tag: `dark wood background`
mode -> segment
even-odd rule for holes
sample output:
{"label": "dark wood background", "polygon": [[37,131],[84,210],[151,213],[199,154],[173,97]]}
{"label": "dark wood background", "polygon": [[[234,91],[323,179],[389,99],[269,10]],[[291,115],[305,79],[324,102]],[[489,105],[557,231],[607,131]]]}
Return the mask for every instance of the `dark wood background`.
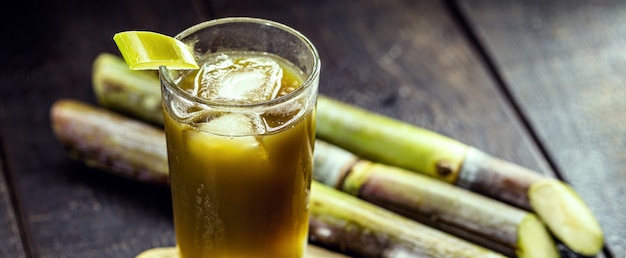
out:
{"label": "dark wood background", "polygon": [[50,106],[60,98],[72,98],[96,104],[91,85],[91,63],[100,52],[119,54],[112,39],[114,33],[127,30],[150,30],[173,35],[192,25],[208,19],[230,16],[251,16],[275,20],[296,28],[309,37],[317,47],[323,62],[320,90],[323,94],[448,135],[487,152],[571,183],[597,216],[605,233],[607,246],[600,257],[625,257],[626,235],[626,117],[626,1],[511,1],[489,0],[459,1],[367,0],[254,1],[250,0],[184,1],[163,0],[109,1],[52,0],[11,2],[16,7],[2,8],[3,29],[0,80],[0,257],[132,257],[146,248],[175,245],[168,189],[142,184],[92,169],[70,159],[52,133],[49,117]]}

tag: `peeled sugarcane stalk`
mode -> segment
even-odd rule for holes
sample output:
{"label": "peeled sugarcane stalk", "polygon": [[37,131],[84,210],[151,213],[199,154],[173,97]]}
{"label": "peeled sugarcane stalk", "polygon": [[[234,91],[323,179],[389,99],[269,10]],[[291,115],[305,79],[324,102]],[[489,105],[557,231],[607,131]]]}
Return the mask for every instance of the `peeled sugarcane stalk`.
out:
{"label": "peeled sugarcane stalk", "polygon": [[[318,137],[356,154],[365,159],[400,167],[423,174],[514,205],[535,212],[557,238],[575,252],[585,255],[593,255],[601,250],[603,243],[603,234],[596,219],[586,205],[573,189],[556,179],[552,179],[520,166],[494,157],[440,134],[363,110],[328,98],[321,95],[318,99],[318,116],[317,129]],[[137,76],[133,77],[134,72],[129,70],[122,59],[110,54],[101,54],[94,63],[94,87],[100,104],[112,109],[123,110],[135,116],[147,118],[154,123],[160,123],[159,118],[148,118],[161,111],[155,111],[159,108],[144,108],[140,105],[132,109],[127,109],[129,98],[124,96],[124,92],[129,95],[141,95],[140,99],[158,100],[161,96],[149,90],[138,90],[136,86],[158,88],[158,82],[156,78],[147,79],[141,84],[127,78],[141,79]],[[555,207],[559,207],[559,212],[554,212]],[[106,67],[115,66],[115,69]]]}
{"label": "peeled sugarcane stalk", "polygon": [[314,179],[370,202],[426,224],[477,243],[510,256],[525,257],[559,257],[556,245],[542,223],[534,214],[505,204],[486,197],[426,176],[395,167],[364,160],[349,152],[317,139],[315,147]]}
{"label": "peeled sugarcane stalk", "polygon": [[[505,257],[498,253],[436,230],[387,210],[313,181],[310,199],[310,240],[338,249],[350,254],[365,257]],[[73,153],[73,157],[83,160],[88,164],[131,178],[139,176],[144,180],[158,179],[159,184],[167,181],[159,180],[168,175],[168,166],[147,166],[146,163],[165,164],[167,160],[164,132],[148,125],[130,119],[114,113],[73,100],[60,100],[55,103],[51,110],[52,127],[58,139]],[[132,141],[120,140],[118,134],[124,134],[123,138]]]}

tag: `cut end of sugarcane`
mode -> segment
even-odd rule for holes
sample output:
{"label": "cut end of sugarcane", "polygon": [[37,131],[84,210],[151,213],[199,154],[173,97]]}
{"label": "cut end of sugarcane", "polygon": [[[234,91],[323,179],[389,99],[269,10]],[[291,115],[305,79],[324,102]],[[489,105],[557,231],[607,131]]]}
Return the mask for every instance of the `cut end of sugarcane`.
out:
{"label": "cut end of sugarcane", "polygon": [[552,258],[556,258],[560,257],[557,247],[551,235],[542,222],[533,213],[529,213],[522,221],[519,225],[518,232],[518,247],[516,251],[517,258],[533,258],[537,257]]}
{"label": "cut end of sugarcane", "polygon": [[571,250],[579,254],[587,256],[593,256],[600,252],[603,246],[604,239],[602,230],[598,222],[592,212],[580,197],[572,188],[561,181],[554,179],[547,179],[535,183],[531,186],[528,192],[532,208],[546,225],[551,232],[564,244],[568,246]]}
{"label": "cut end of sugarcane", "polygon": [[124,59],[131,70],[158,70],[160,66],[164,66],[170,69],[177,70],[198,69],[199,67],[193,55],[193,52],[190,47],[175,38],[158,33],[146,31],[127,31],[116,33],[113,38]]}
{"label": "cut end of sugarcane", "polygon": [[157,247],[159,248],[154,248],[146,250],[138,254],[135,258],[178,258],[179,256],[178,249],[175,247]]}

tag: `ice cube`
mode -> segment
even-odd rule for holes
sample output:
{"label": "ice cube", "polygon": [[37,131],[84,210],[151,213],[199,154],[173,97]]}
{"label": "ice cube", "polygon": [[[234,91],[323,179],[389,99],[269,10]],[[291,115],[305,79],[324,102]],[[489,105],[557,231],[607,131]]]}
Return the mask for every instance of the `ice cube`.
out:
{"label": "ice cube", "polygon": [[259,116],[252,114],[237,114],[231,113],[214,118],[207,122],[201,123],[196,125],[200,130],[208,132],[212,134],[224,136],[251,136],[263,133],[264,129],[261,119]]}
{"label": "ice cube", "polygon": [[199,107],[194,103],[188,100],[175,96],[171,96],[171,98],[176,98],[171,101],[167,102],[169,105],[169,109],[168,109],[170,113],[176,120],[189,121],[193,120],[201,115],[201,114],[206,112]]}
{"label": "ice cube", "polygon": [[195,94],[202,98],[234,103],[252,103],[270,100],[277,96],[281,87],[281,81],[283,72],[280,66],[276,61],[269,57],[260,56],[244,57],[231,57],[225,54],[219,54],[218,56],[205,63],[201,68],[196,78]]}
{"label": "ice cube", "polygon": [[222,161],[235,163],[245,160],[263,163],[267,160],[267,153],[261,136],[256,136],[260,129],[257,119],[250,115],[244,114],[228,114],[213,119],[208,122],[195,124],[200,131],[196,130],[189,130],[185,132],[184,137],[189,153],[200,156],[210,153],[219,154]]}

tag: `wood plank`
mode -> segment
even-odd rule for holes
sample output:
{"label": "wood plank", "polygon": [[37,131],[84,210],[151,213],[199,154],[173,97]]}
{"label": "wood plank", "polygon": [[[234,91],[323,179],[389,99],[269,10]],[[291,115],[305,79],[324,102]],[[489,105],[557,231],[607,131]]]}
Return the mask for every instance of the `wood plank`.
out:
{"label": "wood plank", "polygon": [[5,65],[0,73],[0,100],[4,113],[0,123],[6,153],[7,167],[13,181],[17,200],[21,203],[26,234],[33,257],[132,257],[147,248],[174,244],[169,189],[144,185],[104,173],[70,160],[52,133],[48,116],[50,107],[55,100],[62,98],[73,98],[95,103],[91,87],[91,63],[100,52],[118,53],[112,37],[115,32],[134,29],[155,30],[168,34],[174,34],[199,21],[192,5],[188,2],[170,1],[70,1],[15,2],[22,7],[7,14],[12,25],[6,33],[16,40],[6,41],[1,54]]}
{"label": "wood plank", "polygon": [[[0,247],[0,257],[14,257],[19,258],[26,257],[26,255],[19,231],[18,224],[15,215],[16,214],[10,199],[11,192],[10,192],[5,179],[5,171],[4,167],[5,161],[3,160],[2,149],[0,149],[0,239],[2,239],[3,243]],[[0,138],[0,147],[2,147],[2,142]],[[0,116],[3,114],[0,111]]]}
{"label": "wood plank", "polygon": [[513,97],[527,118],[564,179],[571,183],[589,205],[599,219],[612,255],[616,257],[625,257],[626,237],[626,221],[623,216],[626,211],[626,173],[624,169],[626,165],[626,86],[626,1],[595,1],[591,3],[583,1],[509,1],[481,0],[477,1],[458,1],[463,11],[498,68]]}

